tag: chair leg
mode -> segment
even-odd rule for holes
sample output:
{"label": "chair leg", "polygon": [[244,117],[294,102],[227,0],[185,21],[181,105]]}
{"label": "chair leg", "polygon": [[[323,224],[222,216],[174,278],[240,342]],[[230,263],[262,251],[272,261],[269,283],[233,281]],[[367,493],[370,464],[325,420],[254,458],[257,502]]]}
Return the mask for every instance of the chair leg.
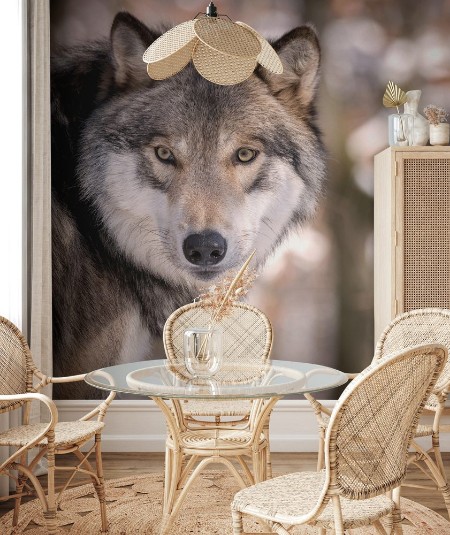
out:
{"label": "chair leg", "polygon": [[48,534],[53,535],[57,533],[56,516],[55,478],[55,445],[54,441],[55,437],[54,431],[49,431],[47,435],[48,440],[47,453],[48,472],[47,477],[47,508],[44,514]]}
{"label": "chair leg", "polygon": [[432,445],[435,457],[436,465],[443,479],[438,480],[438,487],[443,496],[444,501],[449,515],[450,517],[450,491],[447,480],[445,469],[440,450],[439,436],[438,432],[432,435]]}
{"label": "chair leg", "polygon": [[102,529],[101,533],[108,533],[108,523],[106,509],[106,503],[104,481],[102,460],[101,443],[101,434],[95,434],[95,445],[96,467],[98,482],[94,484],[95,489],[99,500],[100,505],[101,523]]}
{"label": "chair leg", "polygon": [[383,526],[379,520],[378,520],[374,522],[373,521],[373,526],[374,526],[377,533],[381,535],[387,535],[388,532],[385,530]]}
{"label": "chair leg", "polygon": [[233,531],[233,535],[242,535],[244,534],[243,525],[242,513],[238,511],[232,510]]}
{"label": "chair leg", "polygon": [[171,450],[170,475],[170,481],[168,489],[167,500],[163,513],[165,520],[170,516],[173,510],[174,505],[180,480],[182,463],[183,463],[183,456],[179,451],[175,451]]}
{"label": "chair leg", "polygon": [[344,535],[344,527],[341,507],[340,500],[339,496],[336,495],[332,497],[333,513],[335,529],[334,531],[335,535]]}
{"label": "chair leg", "polygon": [[439,487],[439,489],[442,494],[449,517],[450,517],[450,490],[448,485],[446,481],[445,480],[445,484]]}
{"label": "chair leg", "polygon": [[392,515],[392,533],[400,535],[404,534],[403,533],[402,527],[401,506],[400,501],[401,487],[396,487],[392,492],[392,498],[395,504],[395,508]]}
{"label": "chair leg", "polygon": [[[442,474],[441,470],[437,463],[433,461],[427,453],[422,450],[418,452],[423,454],[423,461],[426,465],[428,469],[431,473],[431,475],[443,497],[446,507],[447,511],[450,517],[450,491],[445,474],[446,473]],[[417,444],[415,449],[418,449]]]}
{"label": "chair leg", "polygon": [[317,471],[321,471],[324,467],[324,460],[325,454],[324,450],[325,438],[325,430],[321,427],[320,426],[319,437],[318,457],[317,462]]}
{"label": "chair leg", "polygon": [[264,426],[263,433],[265,437],[267,442],[266,455],[266,463],[267,475],[267,479],[271,479],[272,477],[271,451],[270,450],[270,418],[268,417],[266,422]]}
{"label": "chair leg", "polygon": [[172,450],[166,446],[165,459],[165,467],[164,490],[164,514],[168,503],[170,488],[172,469]]}
{"label": "chair leg", "polygon": [[[14,510],[13,517],[12,526],[16,526],[18,522],[19,518],[19,512],[22,498],[21,493],[23,492],[23,488],[28,478],[24,473],[19,471],[16,486],[16,494],[20,494],[14,500]],[[21,456],[20,463],[23,465],[27,464],[27,460],[28,452],[26,452]]]}
{"label": "chair leg", "polygon": [[255,483],[258,483],[264,480],[264,476],[265,468],[264,466],[266,461],[266,453],[263,449],[262,453],[261,451],[253,452],[252,456],[253,472]]}
{"label": "chair leg", "polygon": [[441,473],[443,478],[446,479],[446,474],[444,465],[441,454],[440,447],[439,434],[437,433],[433,433],[432,438],[432,445],[436,461],[436,463]]}
{"label": "chair leg", "polygon": [[[88,459],[88,455],[84,455],[79,448],[79,447],[73,452],[80,461],[80,466],[86,465],[85,466],[90,476],[99,501],[101,524],[101,533],[104,534],[108,533],[108,525],[106,509],[106,502],[103,471],[101,447],[101,434],[99,433],[95,435],[95,442],[94,446],[95,452],[95,465],[96,463],[95,471]],[[70,483],[70,478],[66,484]]]}

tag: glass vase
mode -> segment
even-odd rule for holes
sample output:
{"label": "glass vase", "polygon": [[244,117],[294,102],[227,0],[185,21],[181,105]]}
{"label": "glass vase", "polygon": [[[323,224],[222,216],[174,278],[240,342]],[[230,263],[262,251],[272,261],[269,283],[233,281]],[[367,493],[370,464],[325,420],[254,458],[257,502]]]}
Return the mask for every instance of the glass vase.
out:
{"label": "glass vase", "polygon": [[221,327],[193,327],[184,331],[184,357],[186,368],[191,375],[195,378],[208,378],[213,376],[219,370],[222,360],[222,332]]}
{"label": "glass vase", "polygon": [[414,117],[409,114],[392,114],[388,116],[389,132],[389,146],[409,146],[413,145],[413,139]]}

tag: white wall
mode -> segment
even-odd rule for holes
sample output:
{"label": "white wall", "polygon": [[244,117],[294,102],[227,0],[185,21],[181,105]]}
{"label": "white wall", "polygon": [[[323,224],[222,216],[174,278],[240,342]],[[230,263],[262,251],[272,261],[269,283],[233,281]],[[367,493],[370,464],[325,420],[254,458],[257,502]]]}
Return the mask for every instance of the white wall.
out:
{"label": "white wall", "polygon": [[[166,433],[165,423],[161,411],[151,400],[115,400],[107,413],[105,428],[103,432],[103,451],[114,452],[163,452]],[[272,452],[313,452],[318,450],[317,427],[314,414],[306,400],[280,400],[275,407],[271,419],[270,435]],[[83,400],[57,401],[61,421],[79,418],[93,408],[98,402]],[[450,435],[442,435],[442,451],[450,451]],[[334,406],[334,401],[326,401],[325,405],[330,408]],[[445,423],[450,423],[448,416]]]}
{"label": "white wall", "polygon": [[[26,89],[27,85],[26,68],[26,12],[23,8],[24,2],[20,0],[2,0],[2,15],[4,23],[0,35],[0,62],[2,73],[0,88],[0,160],[1,164],[0,181],[0,314],[8,318],[23,330],[26,330],[26,238],[26,146]],[[17,422],[18,416],[17,411],[13,414],[6,413],[0,415],[0,430],[8,428],[11,419]],[[8,480],[3,476],[0,480],[0,495],[6,494],[8,489]],[[8,457],[7,448],[0,448],[0,459]]]}

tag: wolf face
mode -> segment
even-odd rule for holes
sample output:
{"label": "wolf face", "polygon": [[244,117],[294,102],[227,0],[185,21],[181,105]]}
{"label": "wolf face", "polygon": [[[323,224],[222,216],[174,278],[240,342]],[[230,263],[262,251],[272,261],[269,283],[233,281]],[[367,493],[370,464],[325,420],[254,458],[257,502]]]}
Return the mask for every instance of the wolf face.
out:
{"label": "wolf face", "polygon": [[[283,75],[270,75],[261,68],[242,84],[224,87],[207,82],[190,66],[165,81],[150,81],[141,56],[157,35],[127,13],[120,13],[114,21],[110,40],[77,47],[52,59],[52,192],[54,369],[56,374],[69,375],[108,365],[150,358],[152,343],[160,337],[166,318],[178,307],[192,300],[206,282],[240,266],[254,249],[260,267],[289,231],[314,213],[325,175],[324,152],[314,120],[314,103],[319,67],[319,48],[315,33],[309,26],[295,29],[273,44],[285,66]],[[91,397],[95,394],[78,383],[75,387],[65,385],[56,392],[57,397]]]}
{"label": "wolf face", "polygon": [[153,82],[146,76],[142,55],[152,37],[145,38],[145,30],[121,15],[112,29],[112,46],[116,83],[124,92],[100,106],[87,121],[81,144],[81,158],[78,170],[82,193],[95,211],[107,236],[131,263],[168,281],[192,285],[222,275],[224,271],[239,267],[254,248],[259,265],[263,262],[292,226],[306,219],[314,210],[324,174],[324,160],[316,129],[311,126],[311,104],[315,88],[319,57],[316,37],[310,28],[296,29],[275,45],[284,63],[285,74],[271,77],[260,72],[239,85],[226,87],[214,85],[204,79],[191,67],[164,81]]}

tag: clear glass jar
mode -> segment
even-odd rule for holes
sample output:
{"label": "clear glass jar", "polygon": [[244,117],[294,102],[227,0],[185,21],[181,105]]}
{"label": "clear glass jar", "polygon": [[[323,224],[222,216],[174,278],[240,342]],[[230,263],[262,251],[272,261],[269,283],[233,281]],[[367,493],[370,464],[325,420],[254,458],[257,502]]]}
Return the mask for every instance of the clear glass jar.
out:
{"label": "clear glass jar", "polygon": [[407,114],[392,114],[388,116],[389,134],[389,146],[411,146],[414,142],[414,119],[413,115]]}
{"label": "clear glass jar", "polygon": [[195,378],[207,378],[212,376],[219,370],[222,360],[222,328],[217,327],[193,327],[185,331],[184,336],[184,357],[186,368],[191,375]]}

